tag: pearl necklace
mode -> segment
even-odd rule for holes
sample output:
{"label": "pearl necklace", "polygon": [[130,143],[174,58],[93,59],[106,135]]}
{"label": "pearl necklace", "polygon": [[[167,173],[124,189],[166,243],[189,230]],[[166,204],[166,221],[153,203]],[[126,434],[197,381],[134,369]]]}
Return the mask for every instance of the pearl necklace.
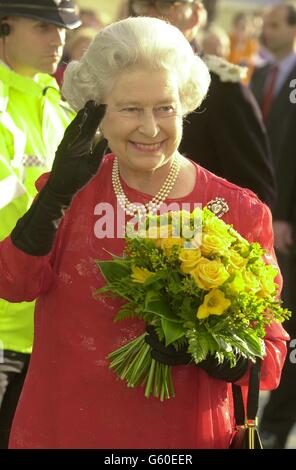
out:
{"label": "pearl necklace", "polygon": [[114,158],[112,173],[112,182],[114,191],[120,206],[125,212],[127,215],[136,216],[134,215],[145,216],[148,211],[148,213],[155,214],[159,208],[168,196],[173,188],[175,184],[181,168],[181,159],[178,153],[174,158],[168,175],[158,193],[148,202],[143,204],[135,203],[131,203],[124,192],[120,181],[119,170],[119,166],[117,157]]}

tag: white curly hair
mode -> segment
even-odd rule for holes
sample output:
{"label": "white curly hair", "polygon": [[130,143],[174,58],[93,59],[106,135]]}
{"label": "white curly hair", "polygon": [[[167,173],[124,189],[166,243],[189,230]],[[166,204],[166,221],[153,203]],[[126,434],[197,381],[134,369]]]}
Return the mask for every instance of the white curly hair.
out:
{"label": "white curly hair", "polygon": [[70,62],[65,72],[62,90],[63,95],[75,110],[82,108],[88,100],[95,100],[98,104],[104,102],[105,98],[112,89],[115,81],[123,70],[135,65],[143,68],[154,69],[165,69],[176,73],[178,78],[180,99],[182,106],[182,112],[184,116],[199,107],[207,93],[210,82],[209,72],[205,64],[193,51],[189,43],[182,33],[175,27],[160,19],[148,17],[130,17],[114,23],[105,28],[98,33],[80,60]]}

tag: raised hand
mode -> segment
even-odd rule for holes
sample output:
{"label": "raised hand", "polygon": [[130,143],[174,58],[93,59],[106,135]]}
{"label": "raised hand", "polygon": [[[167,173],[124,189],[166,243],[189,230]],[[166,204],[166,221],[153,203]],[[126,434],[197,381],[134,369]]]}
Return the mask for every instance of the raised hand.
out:
{"label": "raised hand", "polygon": [[89,101],[83,109],[79,111],[76,117],[67,129],[62,141],[57,150],[51,174],[46,184],[28,211],[17,223],[11,234],[12,243],[25,253],[36,256],[43,256],[51,251],[59,224],[64,216],[65,210],[69,207],[74,196],[96,173],[104,155],[108,142],[104,139],[92,148],[95,135],[98,127],[105,114],[106,105],[98,105],[93,101]]}
{"label": "raised hand", "polygon": [[98,105],[93,101],[88,101],[84,107],[78,113],[76,117],[68,127],[65,132],[64,136],[57,150],[51,173],[47,185],[50,190],[57,194],[64,195],[73,195],[83,187],[96,173],[104,155],[107,145],[107,141],[103,138],[93,148],[95,135],[99,125],[104,117],[106,106],[102,104]]}

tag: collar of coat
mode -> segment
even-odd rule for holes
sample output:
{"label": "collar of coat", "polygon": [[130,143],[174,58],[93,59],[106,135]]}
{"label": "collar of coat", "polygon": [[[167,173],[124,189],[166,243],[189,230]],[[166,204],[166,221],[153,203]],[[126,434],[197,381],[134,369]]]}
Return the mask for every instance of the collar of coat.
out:
{"label": "collar of coat", "polygon": [[242,67],[235,64],[230,63],[226,60],[220,57],[213,55],[205,55],[201,57],[205,63],[210,71],[217,74],[222,82],[239,82],[245,78],[247,74],[247,67]]}
{"label": "collar of coat", "polygon": [[21,93],[37,97],[44,95],[43,91],[49,89],[54,90],[51,94],[51,100],[54,101],[60,102],[61,98],[59,87],[55,79],[48,74],[40,73],[33,78],[21,76],[9,68],[6,64],[1,61],[0,64],[0,112],[5,112],[8,104],[9,94],[10,89],[14,89]]}

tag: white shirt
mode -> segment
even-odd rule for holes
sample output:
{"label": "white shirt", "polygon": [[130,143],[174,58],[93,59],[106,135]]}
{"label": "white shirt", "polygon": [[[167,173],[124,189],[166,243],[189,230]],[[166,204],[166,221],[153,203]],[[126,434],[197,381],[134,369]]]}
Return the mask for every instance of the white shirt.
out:
{"label": "white shirt", "polygon": [[[278,65],[278,70],[273,96],[274,96],[278,95],[282,88],[286,80],[290,74],[292,70],[296,64],[296,53],[294,51],[279,62],[275,61],[274,60],[270,62],[270,65]],[[269,74],[266,81],[265,86],[265,90],[268,88],[270,81],[272,78],[271,74]]]}

